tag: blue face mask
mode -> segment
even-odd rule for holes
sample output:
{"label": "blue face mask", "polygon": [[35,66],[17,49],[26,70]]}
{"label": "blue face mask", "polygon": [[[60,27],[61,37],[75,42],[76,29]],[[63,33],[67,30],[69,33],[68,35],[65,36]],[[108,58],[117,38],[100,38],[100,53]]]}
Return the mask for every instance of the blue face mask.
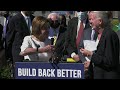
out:
{"label": "blue face mask", "polygon": [[82,21],[86,19],[87,17],[87,12],[77,12],[77,14],[78,18]]}

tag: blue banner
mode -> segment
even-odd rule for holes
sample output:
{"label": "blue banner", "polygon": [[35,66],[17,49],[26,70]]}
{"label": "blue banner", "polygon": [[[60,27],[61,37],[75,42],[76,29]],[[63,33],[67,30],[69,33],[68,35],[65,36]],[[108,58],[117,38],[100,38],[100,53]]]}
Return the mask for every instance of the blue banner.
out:
{"label": "blue banner", "polygon": [[15,67],[15,78],[18,79],[84,79],[84,65],[80,63],[61,63],[57,64],[49,63],[33,62],[16,62]]}

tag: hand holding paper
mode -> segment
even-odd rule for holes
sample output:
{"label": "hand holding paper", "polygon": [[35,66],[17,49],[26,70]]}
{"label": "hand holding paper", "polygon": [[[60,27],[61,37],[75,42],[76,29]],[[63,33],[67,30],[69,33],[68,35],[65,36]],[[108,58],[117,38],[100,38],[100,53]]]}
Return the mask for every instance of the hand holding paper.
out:
{"label": "hand holding paper", "polygon": [[93,52],[82,48],[81,47],[80,52],[86,56],[92,56]]}
{"label": "hand holding paper", "polygon": [[91,51],[95,51],[97,49],[96,42],[92,40],[85,40],[83,41],[84,45],[84,49]]}

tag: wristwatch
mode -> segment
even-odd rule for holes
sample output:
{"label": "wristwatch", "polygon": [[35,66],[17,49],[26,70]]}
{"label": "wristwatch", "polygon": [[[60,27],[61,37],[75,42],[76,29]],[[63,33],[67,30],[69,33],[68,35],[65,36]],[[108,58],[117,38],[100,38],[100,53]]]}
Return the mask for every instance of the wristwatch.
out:
{"label": "wristwatch", "polygon": [[38,51],[38,50],[40,46],[41,45],[37,45],[37,53]]}

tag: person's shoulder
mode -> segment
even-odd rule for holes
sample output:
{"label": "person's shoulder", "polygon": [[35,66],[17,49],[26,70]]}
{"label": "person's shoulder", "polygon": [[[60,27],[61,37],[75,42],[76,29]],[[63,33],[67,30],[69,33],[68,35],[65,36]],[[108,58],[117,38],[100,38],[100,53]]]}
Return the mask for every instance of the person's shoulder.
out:
{"label": "person's shoulder", "polygon": [[31,39],[31,36],[26,36],[25,35],[24,40],[28,40]]}
{"label": "person's shoulder", "polygon": [[15,15],[11,17],[14,19],[22,19],[20,18],[24,16],[20,13],[22,12],[19,12]]}
{"label": "person's shoulder", "polygon": [[73,17],[73,18],[68,21],[71,22],[78,21],[78,17]]}
{"label": "person's shoulder", "polygon": [[113,39],[118,39],[118,37],[117,33],[113,30],[111,29],[110,31],[109,29],[105,35],[107,38],[108,39],[109,38],[110,39],[115,38]]}
{"label": "person's shoulder", "polygon": [[117,32],[113,31],[115,30],[111,30],[108,32],[112,35],[117,35]]}
{"label": "person's shoulder", "polygon": [[19,14],[17,13],[16,15],[12,16],[10,16],[9,21],[19,21],[17,19],[19,18]]}

